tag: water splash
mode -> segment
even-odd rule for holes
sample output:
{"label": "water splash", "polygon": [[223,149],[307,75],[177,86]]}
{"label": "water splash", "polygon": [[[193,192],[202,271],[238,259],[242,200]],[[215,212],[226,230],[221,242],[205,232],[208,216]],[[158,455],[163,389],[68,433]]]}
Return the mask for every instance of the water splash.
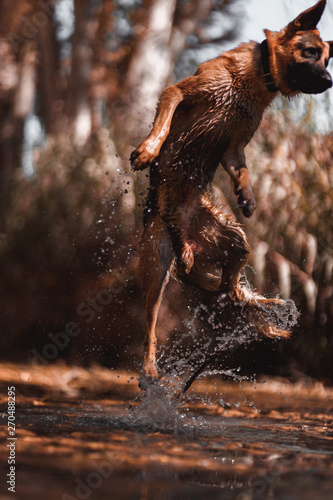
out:
{"label": "water splash", "polygon": [[[202,302],[191,310],[189,316],[184,322],[185,330],[178,340],[169,345],[162,348],[158,360],[160,376],[158,381],[144,380],[145,391],[141,395],[139,405],[132,409],[130,416],[131,424],[149,431],[162,431],[185,432],[192,427],[203,429],[206,424],[205,419],[194,424],[195,417],[184,413],[186,403],[191,401],[192,395],[186,392],[195,380],[204,376],[221,375],[240,383],[251,378],[240,374],[240,368],[231,368],[225,365],[225,356],[228,351],[264,339],[248,321],[242,310],[242,305],[236,305],[227,300],[225,295],[221,294],[218,298],[209,297],[210,303],[206,304]],[[267,310],[260,304],[260,311],[267,322],[272,323],[282,330],[289,329],[296,324],[299,315],[294,303],[288,300],[276,307],[269,306]],[[210,404],[210,396],[201,394],[200,398],[205,406]],[[221,394],[222,408],[226,404]],[[194,397],[199,398],[197,393]]]}
{"label": "water splash", "polygon": [[147,384],[145,390],[140,397],[140,404],[135,407],[131,407],[131,411],[128,417],[130,424],[143,430],[152,432],[156,431],[175,432],[182,430],[184,421],[184,415],[180,413],[181,403],[174,395],[169,386],[164,384],[159,381],[155,381]]}
{"label": "water splash", "polygon": [[[239,375],[224,366],[218,369],[214,369],[214,372],[208,371],[210,365],[216,365],[216,360],[223,357],[229,350],[262,340],[266,337],[259,334],[254,326],[249,323],[246,316],[242,314],[242,305],[235,305],[226,300],[225,294],[221,294],[214,303],[207,305],[203,303],[193,309],[185,323],[186,330],[180,338],[170,346],[163,349],[158,361],[163,367],[164,384],[171,386],[174,393],[178,390],[178,394],[184,394],[194,380],[203,374],[223,374],[239,382]],[[297,322],[299,317],[299,313],[293,301],[287,300],[276,306],[271,304],[267,309],[262,304],[258,305],[264,321],[275,326],[281,331],[285,330],[290,331]]]}

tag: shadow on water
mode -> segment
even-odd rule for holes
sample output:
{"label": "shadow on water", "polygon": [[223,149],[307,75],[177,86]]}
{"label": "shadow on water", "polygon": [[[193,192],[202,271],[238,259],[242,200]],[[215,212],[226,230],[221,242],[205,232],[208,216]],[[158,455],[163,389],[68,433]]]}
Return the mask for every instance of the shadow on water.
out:
{"label": "shadow on water", "polygon": [[[96,368],[88,371],[81,368],[70,368],[63,365],[43,367],[0,365],[2,423],[0,453],[3,477],[8,473],[7,449],[6,391],[9,383],[16,387],[16,498],[23,499],[136,499],[140,500],[217,499],[331,499],[333,488],[333,438],[332,427],[333,392],[317,383],[309,386],[295,385],[276,380],[223,382],[219,376],[196,381],[183,399],[174,399],[162,384],[151,386],[142,399],[138,391],[138,375]],[[12,497],[1,482],[1,500]]]}

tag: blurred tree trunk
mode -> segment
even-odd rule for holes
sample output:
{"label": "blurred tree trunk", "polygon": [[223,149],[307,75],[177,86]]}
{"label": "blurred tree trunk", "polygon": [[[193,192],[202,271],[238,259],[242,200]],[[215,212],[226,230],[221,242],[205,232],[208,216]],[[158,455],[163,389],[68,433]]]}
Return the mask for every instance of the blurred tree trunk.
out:
{"label": "blurred tree trunk", "polygon": [[58,50],[55,37],[54,23],[49,22],[39,30],[39,43],[40,55],[39,78],[38,84],[40,99],[39,113],[45,126],[46,132],[52,134],[63,130],[65,124],[64,117],[64,98],[61,91],[61,86],[60,82]]}
{"label": "blurred tree trunk", "polygon": [[35,41],[26,43],[21,52],[21,57],[19,69],[19,79],[15,94],[13,113],[14,128],[15,130],[13,139],[14,152],[16,159],[16,164],[20,164],[20,155],[22,142],[24,121],[28,114],[33,112],[35,104],[36,86],[37,54]]}
{"label": "blurred tree trunk", "polygon": [[131,132],[131,137],[135,144],[148,132],[153,118],[157,100],[169,77],[172,58],[170,41],[173,27],[173,19],[176,6],[176,0],[149,0],[144,4],[147,11],[147,22],[142,34],[138,39],[134,49],[128,70],[126,84],[126,94],[129,106],[126,111],[125,121],[127,130]]}
{"label": "blurred tree trunk", "polygon": [[93,105],[90,86],[92,67],[92,51],[93,43],[98,25],[97,13],[95,4],[89,0],[75,0],[75,31],[73,36],[71,74],[69,83],[67,107],[67,113],[74,142],[77,145],[83,145],[89,137],[92,131],[92,111]]}
{"label": "blurred tree trunk", "polygon": [[[92,132],[95,133],[101,128],[103,123],[102,108],[102,102],[106,103],[109,98],[119,92],[119,88],[117,84],[117,77],[114,70],[116,61],[106,49],[106,42],[108,35],[114,31],[114,19],[113,14],[115,6],[113,0],[103,0],[98,20],[98,25],[93,46],[93,71],[91,81],[91,93],[94,104],[92,112]],[[110,72],[110,78],[108,78]]]}
{"label": "blurred tree trunk", "polygon": [[32,31],[29,22],[29,17],[33,4],[27,1],[3,0],[0,5],[0,63],[1,71],[0,94],[0,179],[2,183],[14,168],[20,165],[20,155],[22,143],[22,137],[25,114],[33,108],[35,88],[34,79],[36,68],[36,48]]}
{"label": "blurred tree trunk", "polygon": [[0,84],[0,157],[1,161],[0,170],[0,179],[1,185],[3,180],[7,177],[14,165],[15,148],[14,147],[14,137],[16,133],[13,118],[13,111],[15,92],[18,80],[18,66],[16,60],[11,52],[10,43],[4,40],[0,40],[0,52],[2,76]]}
{"label": "blurred tree trunk", "polygon": [[200,32],[200,23],[208,17],[214,5],[214,0],[195,0],[191,2],[177,2],[177,7],[175,13],[174,27],[171,41],[174,58],[178,57],[179,53],[185,48],[187,36],[195,34],[198,36]]}
{"label": "blurred tree trunk", "polygon": [[[33,41],[28,41],[22,48],[19,55],[19,64],[16,66],[12,60],[12,66],[10,70],[14,73],[11,77],[15,80],[11,89],[3,95],[3,101],[1,104],[0,135],[0,145],[1,165],[0,178],[5,179],[12,169],[20,166],[24,123],[26,116],[34,110],[36,89],[36,72],[37,60],[36,43]],[[8,65],[6,70],[9,70]]]}

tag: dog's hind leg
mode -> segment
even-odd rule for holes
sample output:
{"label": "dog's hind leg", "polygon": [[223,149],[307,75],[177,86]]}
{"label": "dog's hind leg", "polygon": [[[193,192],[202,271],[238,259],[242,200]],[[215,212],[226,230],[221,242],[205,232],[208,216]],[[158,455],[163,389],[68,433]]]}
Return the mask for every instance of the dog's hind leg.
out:
{"label": "dog's hind leg", "polygon": [[170,238],[164,223],[158,215],[148,215],[145,221],[145,226],[140,246],[140,271],[141,279],[145,294],[146,304],[146,317],[147,325],[144,346],[144,351],[143,374],[140,381],[140,385],[144,388],[146,380],[157,379],[158,375],[156,360],[156,347],[157,349],[156,326],[158,313],[164,290],[169,280],[171,268],[173,264],[173,253]]}
{"label": "dog's hind leg", "polygon": [[202,197],[195,213],[195,219],[188,222],[188,230],[189,240],[193,242],[197,251],[193,255],[193,263],[188,273],[181,258],[177,269],[177,273],[183,281],[207,291],[225,295],[225,300],[232,303],[243,317],[260,333],[269,337],[288,337],[290,328],[287,320],[283,319],[288,317],[288,309],[292,309],[292,305],[276,298],[266,298],[252,292],[241,280],[244,266],[248,263],[249,247],[246,236],[241,226],[232,217],[225,215],[220,207],[214,205],[209,195]]}
{"label": "dog's hind leg", "polygon": [[[234,234],[230,234],[230,245],[224,264],[222,261],[222,275],[220,291],[226,293],[235,306],[240,305],[242,314],[253,327],[261,334],[268,337],[289,337],[290,333],[290,326],[295,320],[287,321],[289,315],[297,317],[293,311],[294,307],[291,301],[287,302],[277,298],[267,298],[255,293],[247,286],[241,282],[242,273],[243,269],[247,262],[248,258],[249,248],[245,234],[239,225],[236,222],[233,226]],[[223,238],[223,232],[221,234]]]}
{"label": "dog's hind leg", "polygon": [[[255,293],[247,286],[241,280],[243,269],[248,260],[249,248],[245,234],[239,225],[236,222],[233,226],[233,234],[228,228],[230,246],[228,250],[224,250],[226,258],[222,265],[222,277],[220,287],[221,293],[226,293],[235,306],[239,305],[243,315],[252,326],[261,334],[268,337],[289,337],[290,333],[288,322],[284,318],[288,315],[288,311],[293,309],[292,304],[277,298],[267,298]],[[224,238],[223,230],[220,235]]]}
{"label": "dog's hind leg", "polygon": [[237,288],[241,272],[248,260],[249,248],[245,234],[240,225],[231,216],[224,213],[223,209],[213,204],[210,191],[198,197],[193,197],[188,205],[184,207],[177,217],[173,216],[171,221],[175,229],[181,236],[182,247],[177,259],[177,274],[182,281],[196,286],[206,291],[223,293],[234,294]]}

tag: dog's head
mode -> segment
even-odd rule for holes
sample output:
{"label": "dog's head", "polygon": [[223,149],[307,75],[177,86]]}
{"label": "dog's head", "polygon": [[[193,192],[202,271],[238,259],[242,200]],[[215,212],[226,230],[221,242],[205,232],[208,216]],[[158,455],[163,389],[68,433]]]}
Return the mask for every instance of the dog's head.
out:
{"label": "dog's head", "polygon": [[315,94],[323,92],[332,86],[332,78],[327,69],[329,59],[333,54],[333,42],[324,42],[320,37],[317,26],[326,5],[326,0],[320,0],[317,4],[302,13],[285,28],[278,32],[272,32],[265,29],[270,55],[270,67],[272,76],[276,86],[281,92],[285,96],[289,97],[301,92],[309,94]]}

